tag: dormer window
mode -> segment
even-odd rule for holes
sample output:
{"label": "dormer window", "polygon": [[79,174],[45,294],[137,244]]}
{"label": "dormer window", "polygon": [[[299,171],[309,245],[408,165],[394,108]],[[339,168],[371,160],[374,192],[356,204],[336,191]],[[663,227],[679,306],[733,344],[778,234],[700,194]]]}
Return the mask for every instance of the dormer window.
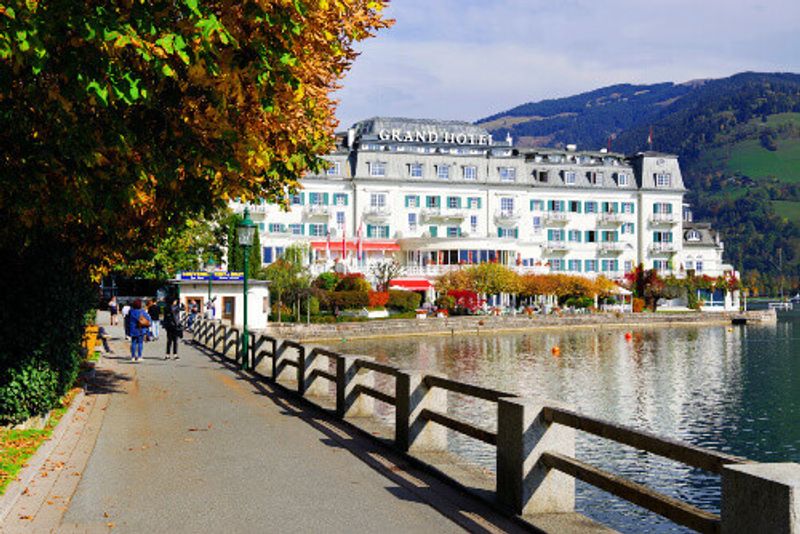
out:
{"label": "dormer window", "polygon": [[667,188],[672,186],[671,173],[656,173],[654,176],[655,186],[661,188]]}
{"label": "dormer window", "polygon": [[698,242],[701,240],[701,236],[700,231],[692,229],[694,230],[689,230],[686,234],[686,240],[690,242]]}
{"label": "dormer window", "polygon": [[629,182],[629,178],[627,174],[625,173],[618,173],[617,176],[617,185],[620,186],[627,186]]}
{"label": "dormer window", "polygon": [[572,171],[565,171],[564,174],[564,180],[565,184],[572,185],[576,184],[576,173]]}
{"label": "dormer window", "polygon": [[340,162],[331,162],[329,166],[326,171],[326,174],[330,176],[338,176],[341,174],[340,169]]}
{"label": "dormer window", "polygon": [[587,179],[591,185],[599,186],[603,185],[603,172],[597,172],[591,171],[586,173]]}
{"label": "dormer window", "polygon": [[370,176],[377,177],[382,177],[386,175],[386,162],[371,162],[369,166],[370,166]]}
{"label": "dormer window", "polygon": [[450,173],[449,174],[450,166],[445,164],[446,165],[436,165],[436,172],[437,178],[445,180],[449,179]]}
{"label": "dormer window", "polygon": [[500,181],[503,182],[516,182],[516,168],[512,167],[499,167],[498,169]]}

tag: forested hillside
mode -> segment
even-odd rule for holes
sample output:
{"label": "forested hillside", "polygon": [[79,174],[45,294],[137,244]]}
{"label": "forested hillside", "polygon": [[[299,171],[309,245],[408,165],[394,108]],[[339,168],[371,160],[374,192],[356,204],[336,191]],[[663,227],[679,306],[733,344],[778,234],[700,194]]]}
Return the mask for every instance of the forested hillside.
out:
{"label": "forested hillside", "polygon": [[[721,232],[726,244],[726,258],[744,271],[752,285],[773,293],[779,284],[779,274],[788,276],[787,285],[797,287],[800,274],[800,115],[800,75],[743,73],[728,78],[683,84],[666,83],[646,86],[618,85],[567,98],[526,104],[480,121],[499,136],[509,132],[523,144],[562,146],[568,142],[595,149],[606,145],[610,137],[613,150],[630,153],[646,149],[649,130],[654,132],[654,150],[679,154],[697,219],[710,220]],[[777,252],[780,248],[785,264],[782,273],[778,269]]]}

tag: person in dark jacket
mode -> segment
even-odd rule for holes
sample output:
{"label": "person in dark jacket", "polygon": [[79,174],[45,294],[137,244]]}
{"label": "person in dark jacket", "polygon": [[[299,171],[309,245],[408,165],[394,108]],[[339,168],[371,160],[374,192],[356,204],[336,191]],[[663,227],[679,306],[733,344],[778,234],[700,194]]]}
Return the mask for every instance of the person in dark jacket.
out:
{"label": "person in dark jacket", "polygon": [[142,357],[143,341],[146,334],[152,321],[147,311],[142,309],[142,300],[136,299],[133,303],[132,308],[126,317],[131,340],[131,361],[136,362],[141,361]]}
{"label": "person in dark jacket", "polygon": [[150,330],[153,339],[158,340],[160,332],[159,325],[160,327],[161,311],[159,305],[157,301],[150,301],[147,311],[152,320],[152,324]]}
{"label": "person in dark jacket", "polygon": [[171,351],[175,360],[180,359],[177,353],[178,343],[178,338],[182,337],[182,330],[179,319],[180,310],[178,306],[178,302],[176,299],[171,306],[167,306],[164,311],[163,324],[164,329],[167,335],[167,341],[166,352],[164,358],[166,361],[168,359]]}

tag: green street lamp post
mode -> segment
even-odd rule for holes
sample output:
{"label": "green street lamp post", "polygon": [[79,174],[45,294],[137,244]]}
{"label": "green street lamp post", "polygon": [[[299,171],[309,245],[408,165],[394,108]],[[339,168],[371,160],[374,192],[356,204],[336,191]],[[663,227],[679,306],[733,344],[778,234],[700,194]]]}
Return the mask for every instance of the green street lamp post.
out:
{"label": "green street lamp post", "polygon": [[213,256],[209,256],[207,264],[208,280],[208,303],[207,307],[209,312],[209,319],[212,320],[214,319],[214,314],[213,312],[214,308],[212,302],[212,283],[213,275],[216,265],[216,263]]}
{"label": "green street lamp post", "polygon": [[248,347],[249,343],[248,322],[248,288],[249,266],[249,249],[253,244],[256,225],[250,218],[249,210],[246,206],[244,213],[244,220],[238,225],[238,237],[239,245],[243,248],[244,264],[243,295],[243,331],[242,354],[242,361],[241,368],[245,370],[248,368]]}

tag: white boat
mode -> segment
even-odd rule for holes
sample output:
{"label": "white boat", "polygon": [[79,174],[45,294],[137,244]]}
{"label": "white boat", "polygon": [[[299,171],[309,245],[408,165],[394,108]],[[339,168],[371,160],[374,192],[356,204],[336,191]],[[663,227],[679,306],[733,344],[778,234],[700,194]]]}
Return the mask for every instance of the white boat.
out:
{"label": "white boat", "polygon": [[790,301],[786,301],[782,302],[769,302],[768,305],[769,309],[774,309],[780,311],[789,311],[793,309],[793,303]]}

